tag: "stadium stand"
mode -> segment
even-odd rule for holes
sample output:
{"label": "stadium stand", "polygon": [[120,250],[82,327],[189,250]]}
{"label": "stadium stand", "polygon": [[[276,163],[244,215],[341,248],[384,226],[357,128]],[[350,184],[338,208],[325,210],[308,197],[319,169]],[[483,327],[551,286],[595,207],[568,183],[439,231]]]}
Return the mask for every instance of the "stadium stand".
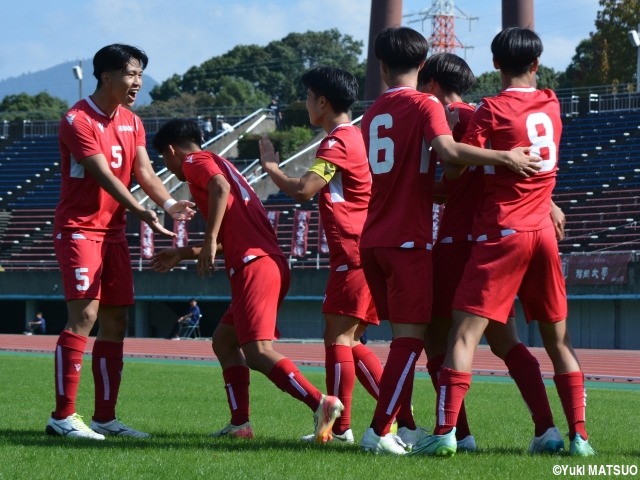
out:
{"label": "stadium stand", "polygon": [[[567,215],[566,238],[560,245],[562,254],[580,252],[627,251],[636,249],[640,244],[640,162],[635,156],[640,149],[640,122],[639,109],[596,113],[566,115],[560,153],[561,163],[554,199]],[[0,150],[0,167],[3,173],[0,179],[0,263],[6,269],[56,269],[51,240],[52,220],[59,193],[58,143],[55,135],[50,133],[15,140]],[[297,205],[280,192],[268,196],[264,202],[267,210],[277,212],[277,233],[279,243],[294,268],[325,268],[328,264],[328,256],[321,251],[317,200]],[[129,218],[127,230],[134,268],[146,268],[140,261],[140,224],[135,218]],[[304,220],[305,249],[302,253],[294,254],[292,247],[297,210],[310,212]],[[233,147],[242,133],[242,128],[238,128],[220,144],[211,143],[211,150],[219,151]],[[203,222],[193,221],[188,226],[188,238],[194,242],[202,238],[204,227]],[[155,236],[155,247],[160,248],[171,245],[171,240]],[[255,160],[238,160],[238,168],[255,168]],[[161,121],[156,119],[147,128],[150,141]],[[240,119],[235,126],[249,125],[257,118],[254,113],[250,121]],[[162,173],[162,162],[155,158],[154,168]],[[165,218],[167,228],[173,227],[171,219]]]}

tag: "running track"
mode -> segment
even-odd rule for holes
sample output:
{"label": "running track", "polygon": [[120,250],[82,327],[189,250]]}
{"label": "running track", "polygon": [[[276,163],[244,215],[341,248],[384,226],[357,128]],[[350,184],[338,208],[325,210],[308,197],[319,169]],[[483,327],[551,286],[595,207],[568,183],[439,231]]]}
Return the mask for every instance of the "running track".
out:
{"label": "running track", "polygon": [[[628,350],[578,349],[576,351],[587,380],[629,383],[640,383],[640,351]],[[175,341],[151,338],[128,338],[124,345],[124,357],[206,361],[216,361],[209,340],[185,340]],[[300,365],[324,366],[324,347],[319,341],[277,341],[274,348]],[[0,334],[0,351],[17,352],[53,353],[58,336],[51,335],[39,336]],[[480,346],[475,356],[473,374],[481,375],[507,376],[507,372],[503,362],[492,354],[487,346]],[[531,352],[538,358],[544,378],[553,377],[552,365],[543,349],[531,347]],[[384,363],[386,359],[390,345],[385,342],[370,342],[368,345]],[[424,353],[416,367],[418,371],[426,371]],[[94,340],[93,336],[88,342],[86,351],[90,353]]]}

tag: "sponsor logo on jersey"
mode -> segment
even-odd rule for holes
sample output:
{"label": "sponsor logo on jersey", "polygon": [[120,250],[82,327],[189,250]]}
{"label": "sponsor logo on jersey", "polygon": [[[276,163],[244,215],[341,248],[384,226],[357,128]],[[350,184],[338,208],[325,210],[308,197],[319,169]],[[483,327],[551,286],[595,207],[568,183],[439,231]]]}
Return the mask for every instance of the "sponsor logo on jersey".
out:
{"label": "sponsor logo on jersey", "polygon": [[193,163],[193,157],[194,156],[191,155],[187,156],[187,157],[185,161],[187,163]]}
{"label": "sponsor logo on jersey", "polygon": [[101,132],[104,133],[104,127],[102,123],[97,123],[98,126]]}
{"label": "sponsor logo on jersey", "polygon": [[70,114],[65,116],[69,124],[72,125],[75,118],[76,114]]}
{"label": "sponsor logo on jersey", "polygon": [[328,142],[328,147],[330,148],[334,147],[333,146],[337,141],[333,139],[329,139]]}
{"label": "sponsor logo on jersey", "polygon": [[127,125],[119,125],[118,128],[119,131],[124,132],[133,132],[134,130],[133,126]]}

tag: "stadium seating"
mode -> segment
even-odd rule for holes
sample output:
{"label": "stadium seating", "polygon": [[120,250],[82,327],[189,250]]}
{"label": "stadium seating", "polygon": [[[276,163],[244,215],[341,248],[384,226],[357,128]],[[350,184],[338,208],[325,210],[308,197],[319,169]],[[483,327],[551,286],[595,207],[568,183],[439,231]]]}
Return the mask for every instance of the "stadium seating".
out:
{"label": "stadium seating", "polygon": [[[566,238],[560,244],[561,253],[636,250],[640,245],[640,160],[636,155],[640,148],[640,117],[637,110],[593,113],[565,118],[563,137],[560,149],[560,168],[553,200],[563,209],[567,217]],[[54,209],[58,201],[60,180],[58,144],[56,136],[42,136],[14,141],[0,150],[0,165],[2,172],[0,179],[0,264],[6,269],[50,269],[57,268],[51,240]],[[319,218],[316,199],[299,205],[282,193],[269,196],[265,201],[265,209],[279,212],[277,231],[278,242],[294,268],[323,268],[328,266],[328,256],[319,250]],[[306,251],[299,256],[292,255],[295,210],[309,210]],[[147,268],[147,262],[140,261],[140,222],[129,214],[126,235],[130,245],[133,268]],[[191,242],[203,239],[204,221],[196,219],[188,224],[188,234]],[[156,249],[170,246],[173,240],[155,235]],[[171,219],[165,217],[165,225],[170,229],[173,225]],[[155,170],[162,168],[162,162],[155,161]],[[194,261],[180,268],[194,268]],[[217,259],[216,267],[222,267],[222,259]]]}

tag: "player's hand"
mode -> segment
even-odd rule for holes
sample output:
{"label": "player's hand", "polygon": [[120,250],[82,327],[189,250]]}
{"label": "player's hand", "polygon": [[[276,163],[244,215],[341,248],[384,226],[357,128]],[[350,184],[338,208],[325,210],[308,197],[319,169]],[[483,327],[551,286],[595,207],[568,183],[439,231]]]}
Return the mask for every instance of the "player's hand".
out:
{"label": "player's hand", "polygon": [[154,211],[147,209],[137,214],[140,220],[146,223],[151,227],[154,232],[169,236],[170,237],[175,237],[176,235],[172,231],[168,230],[163,226],[159,222],[157,215]]}
{"label": "player's hand", "polygon": [[535,155],[531,155],[531,147],[518,147],[508,152],[510,158],[510,162],[506,166],[514,172],[524,177],[530,177],[536,174],[541,168],[540,162],[543,161],[541,157]]}
{"label": "player's hand", "polygon": [[564,213],[561,208],[557,206],[553,201],[551,204],[551,217],[555,230],[557,240],[560,241],[565,238],[565,231],[566,217]]}
{"label": "player's hand", "polygon": [[180,200],[171,207],[168,212],[174,220],[183,221],[192,219],[195,214],[195,210],[191,209],[196,205],[192,202],[187,200]]}
{"label": "player's hand", "polygon": [[207,276],[211,274],[214,269],[214,263],[216,252],[216,243],[209,244],[205,242],[202,247],[198,256],[197,263],[196,267],[198,276]]}
{"label": "player's hand", "polygon": [[278,168],[280,161],[279,152],[275,151],[273,144],[266,135],[263,135],[259,141],[260,159],[263,169],[267,172],[275,168]]}
{"label": "player's hand", "polygon": [[[178,249],[174,248],[169,248],[156,252],[150,261],[150,265],[152,269],[157,272],[164,273],[169,271],[180,263],[181,259]],[[181,321],[179,317],[178,322]]]}

